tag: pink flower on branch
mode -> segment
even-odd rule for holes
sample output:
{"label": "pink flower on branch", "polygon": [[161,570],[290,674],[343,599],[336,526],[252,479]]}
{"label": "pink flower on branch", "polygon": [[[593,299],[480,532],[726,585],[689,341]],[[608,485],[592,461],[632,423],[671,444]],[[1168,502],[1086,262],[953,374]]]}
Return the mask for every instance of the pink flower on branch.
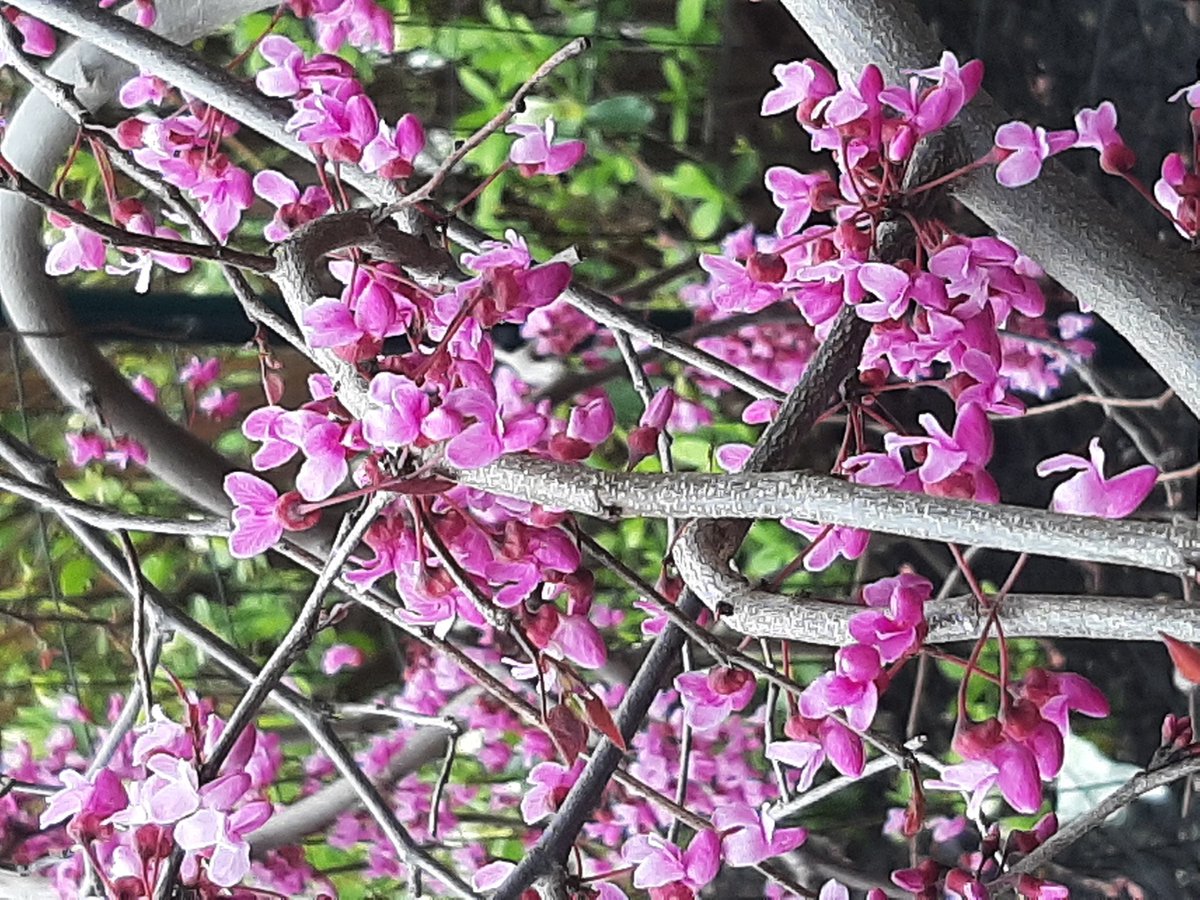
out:
{"label": "pink flower on branch", "polygon": [[644,889],[652,889],[671,887],[683,889],[684,893],[662,894],[676,900],[693,897],[716,877],[721,864],[720,839],[715,831],[703,830],[696,834],[685,851],[656,834],[636,835],[628,840],[622,849],[622,858],[636,866],[633,877],[633,886]]}
{"label": "pink flower on branch", "polygon": [[300,495],[294,491],[279,495],[275,488],[262,479],[244,472],[233,472],[226,476],[224,483],[225,491],[235,505],[232,515],[234,524],[229,540],[230,554],[236,558],[248,558],[259,555],[279,541],[285,530],[304,530],[315,525],[319,518],[319,512],[303,513],[299,511]]}
{"label": "pink flower on branch", "polygon": [[1078,132],[1076,147],[1096,149],[1100,154],[1100,167],[1108,174],[1123,175],[1132,171],[1136,164],[1136,155],[1125,143],[1116,130],[1117,116],[1115,106],[1109,101],[1104,101],[1098,108],[1080,110],[1076,115],[1076,128]]}
{"label": "pink flower on branch", "polygon": [[526,178],[537,174],[556,175],[567,171],[578,163],[586,151],[586,144],[580,140],[572,140],[555,143],[556,125],[553,117],[548,117],[541,126],[511,122],[505,129],[508,133],[520,135],[510,148],[509,159]]}
{"label": "pink flower on branch", "polygon": [[688,724],[700,732],[714,728],[726,720],[732,712],[743,710],[753,697],[758,685],[752,673],[745,669],[716,666],[706,672],[685,672],[675,678],[675,687],[679,691]]}
{"label": "pink flower on branch", "polygon": [[1077,136],[1074,131],[1067,130],[1048,132],[1042,127],[1033,127],[1023,122],[1015,121],[999,126],[995,136],[995,152],[999,161],[996,171],[996,179],[1003,186],[1013,188],[1022,186],[1036,180],[1046,159],[1076,145]]}
{"label": "pink flower on branch", "polygon": [[1072,454],[1060,454],[1039,462],[1036,471],[1041,478],[1060,471],[1074,471],[1078,473],[1055,488],[1050,508],[1058,512],[1113,518],[1123,518],[1134,512],[1152,491],[1159,473],[1154,466],[1146,465],[1136,467],[1109,479],[1104,476],[1105,454],[1097,437],[1089,442],[1089,459]]}
{"label": "pink flower on branch", "polygon": [[722,835],[722,855],[725,861],[735,867],[753,866],[773,857],[787,853],[803,844],[807,838],[807,831],[802,828],[778,828],[772,816],[765,809],[757,810],[744,803],[734,803],[720,806],[714,812],[712,818],[713,827]]}

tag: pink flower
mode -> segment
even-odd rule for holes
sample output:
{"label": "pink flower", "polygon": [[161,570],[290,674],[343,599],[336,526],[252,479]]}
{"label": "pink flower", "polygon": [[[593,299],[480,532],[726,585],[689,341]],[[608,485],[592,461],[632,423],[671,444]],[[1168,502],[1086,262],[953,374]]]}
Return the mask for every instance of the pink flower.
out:
{"label": "pink flower", "polygon": [[1033,181],[1039,176],[1043,162],[1048,158],[1075,145],[1077,137],[1076,132],[1068,130],[1048,132],[1041,127],[1034,128],[1023,122],[1015,121],[1000,126],[996,132],[995,143],[1000,161],[996,171],[996,179],[1001,185],[1012,188],[1022,186]]}
{"label": "pink flower", "polygon": [[293,458],[300,448],[301,437],[298,420],[281,407],[272,405],[252,410],[242,423],[243,434],[248,438],[263,443],[251,460],[256,470],[267,470],[283,464]]}
{"label": "pink flower", "polygon": [[93,432],[86,431],[84,432],[65,432],[64,437],[72,464],[77,467],[82,467],[95,460],[104,460],[107,444],[103,437]]}
{"label": "pink flower", "polygon": [[781,236],[790,236],[799,231],[807,221],[812,211],[828,209],[831,201],[836,202],[838,189],[829,174],[823,171],[809,174],[804,174],[785,166],[773,166],[766,171],[765,184],[772,194],[772,200],[782,212],[776,226],[776,233]]}
{"label": "pink flower", "polygon": [[245,836],[265,823],[272,813],[271,803],[257,799],[233,809],[251,786],[251,778],[244,771],[220,777],[200,788],[200,807],[175,825],[174,836],[179,846],[186,851],[182,872],[185,881],[198,870],[201,859],[205,861],[208,878],[215,884],[230,888],[244,879],[250,870],[249,844]]}
{"label": "pink flower", "polygon": [[510,148],[509,160],[518,167],[522,175],[529,177],[538,174],[556,175],[567,171],[579,162],[586,150],[585,142],[578,140],[565,141],[558,144],[554,144],[556,127],[553,117],[548,117],[541,127],[529,124],[511,123],[504,129],[509,133],[521,135]]}
{"label": "pink flower", "polygon": [[1190,172],[1181,154],[1169,152],[1162,162],[1160,179],[1154,183],[1154,197],[1171,215],[1178,231],[1185,237],[1192,238],[1200,229],[1200,180],[1194,172]]}
{"label": "pink flower", "polygon": [[607,660],[607,647],[602,636],[594,623],[584,615],[559,615],[557,627],[549,639],[548,646],[585,669],[599,669]]}
{"label": "pink flower", "polygon": [[699,732],[714,728],[726,720],[732,712],[743,710],[753,697],[758,685],[752,673],[742,668],[715,666],[707,672],[685,672],[675,678],[675,687],[679,691],[688,724]]}
{"label": "pink flower", "polygon": [[161,104],[166,97],[170,90],[170,85],[162,79],[158,77],[143,71],[123,85],[117,97],[124,108],[132,109],[146,104],[157,105]]}
{"label": "pink flower", "polygon": [[611,434],[615,425],[615,414],[611,402],[605,394],[580,406],[575,407],[571,410],[566,434],[572,438],[583,441],[593,446],[603,443]]}
{"label": "pink flower", "polygon": [[1040,477],[1059,471],[1079,471],[1076,475],[1056,487],[1050,507],[1057,512],[1113,518],[1122,518],[1133,513],[1153,490],[1158,474],[1157,468],[1150,465],[1139,466],[1106,480],[1103,472],[1105,456],[1098,438],[1093,438],[1089,445],[1089,460],[1072,454],[1061,454],[1041,461],[1035,470]]}
{"label": "pink flower", "polygon": [[252,183],[254,192],[260,197],[277,207],[277,213],[264,229],[264,237],[269,241],[278,242],[283,240],[301,225],[325,214],[331,209],[331,202],[327,191],[321,186],[306,187],[302,195],[295,182],[280,173],[270,170],[262,170],[255,175]]}
{"label": "pink flower", "polygon": [[1200,80],[1180,88],[1168,97],[1168,102],[1174,102],[1183,99],[1187,105],[1195,109],[1200,108]]}
{"label": "pink flower", "polygon": [[159,167],[167,181],[190,192],[200,203],[201,216],[220,241],[224,242],[240,220],[242,211],[250,207],[254,200],[252,181],[249,173],[235,165],[224,154],[210,155],[204,150],[193,148],[178,156],[170,157],[161,161]]}
{"label": "pink flower", "polygon": [[580,758],[569,768],[554,762],[544,762],[534,766],[527,779],[532,786],[525,793],[521,800],[520,807],[522,817],[526,824],[532,825],[552,815],[556,812],[583,770],[584,761]]}
{"label": "pink flower", "polygon": [[297,111],[288,122],[288,129],[296,132],[297,138],[309,146],[313,152],[335,162],[359,163],[367,145],[379,135],[380,120],[375,105],[364,93],[356,92],[346,96],[338,94],[314,93],[297,102]]}
{"label": "pink flower", "polygon": [[79,773],[66,768],[58,775],[64,787],[50,797],[39,821],[40,827],[46,828],[72,817],[71,829],[76,833],[91,838],[98,836],[102,822],[128,805],[129,799],[121,780],[111,769],[102,768],[89,779]]}
{"label": "pink flower", "polygon": [[[46,258],[45,267],[47,274],[58,276],[69,274],[77,270],[88,271],[98,271],[104,268],[106,249],[103,241],[96,233],[74,223],[57,213],[52,212],[47,215],[51,225],[63,232],[63,239],[51,246]],[[77,201],[71,205],[79,206]]]}
{"label": "pink flower", "polygon": [[837,83],[833,75],[820,63],[813,60],[777,64],[772,70],[779,85],[764,96],[760,113],[764,117],[777,114],[796,107],[796,118],[802,122],[810,122],[816,106],[837,91]]}
{"label": "pink flower", "polygon": [[233,472],[226,476],[224,482],[225,491],[235,505],[232,515],[234,525],[229,540],[230,554],[236,558],[249,558],[260,554],[278,542],[285,530],[303,530],[313,526],[319,519],[319,511],[303,514],[296,510],[301,495],[293,491],[280,496],[274,488],[264,480],[245,472]]}
{"label": "pink flower", "polygon": [[240,406],[240,392],[233,391],[228,393],[219,388],[215,388],[202,396],[197,403],[198,408],[213,421],[218,422],[230,420],[237,414]]}
{"label": "pink flower", "polygon": [[179,372],[179,383],[189,386],[196,395],[216,380],[220,372],[220,360],[214,357],[202,361],[196,356],[192,356]]}
{"label": "pink flower", "polygon": [[[12,23],[23,38],[21,48],[24,53],[41,57],[51,57],[57,48],[57,44],[53,30],[43,22],[12,7],[6,7],[2,14]],[[8,63],[0,58],[0,65]]]}
{"label": "pink flower", "polygon": [[878,690],[873,680],[880,674],[882,665],[879,653],[874,647],[861,644],[852,644],[839,650],[835,655],[836,670],[824,674],[813,681],[802,693],[799,700],[799,712],[807,719],[820,719],[842,709],[851,727],[859,731],[867,729],[874,718],[878,701]]}
{"label": "pink flower", "polygon": [[431,406],[429,396],[408,377],[389,372],[381,372],[372,379],[369,390],[372,406],[362,418],[364,439],[372,446],[393,450],[407,446],[414,442],[420,433],[422,420],[429,414]]}
{"label": "pink flower", "polygon": [[790,740],[772,742],[765,750],[766,757],[800,769],[797,788],[802,791],[808,789],[821,765],[828,759],[841,774],[856,777],[860,776],[865,766],[865,752],[861,737],[833,718],[814,720],[794,715],[786,724],[785,731]]}
{"label": "pink flower", "polygon": [[[849,622],[850,633],[860,643],[874,647],[884,663],[894,662],[918,647],[927,630],[924,614],[924,603],[932,594],[932,586],[927,580],[911,573],[903,573],[897,577],[880,580],[864,587],[863,598],[867,605],[874,608],[854,615]],[[882,612],[880,608],[887,608],[888,612]]]}
{"label": "pink flower", "polygon": [[720,839],[715,831],[707,829],[696,833],[686,851],[668,842],[656,833],[635,835],[626,842],[622,849],[622,858],[636,866],[633,877],[633,886],[644,889],[675,885],[688,889],[694,893],[706,886],[715,878],[720,866]]}
{"label": "pink flower", "polygon": [[353,66],[339,57],[324,53],[316,54],[311,61],[306,61],[302,52],[294,42],[280,35],[268,34],[259,44],[259,52],[271,65],[259,72],[255,80],[260,91],[271,97],[288,97],[317,90],[327,93],[352,80],[354,76]]}
{"label": "pink flower", "polygon": [[774,820],[766,810],[755,810],[747,804],[735,802],[718,806],[712,816],[713,827],[722,835],[722,854],[726,862],[734,866],[754,866],[769,858],[787,853],[804,843],[807,838],[807,831],[802,828],[777,828]]}
{"label": "pink flower", "polygon": [[746,312],[750,313],[757,312],[779,301],[784,295],[784,289],[779,283],[758,280],[748,266],[726,256],[714,254],[701,254],[700,265],[710,276],[710,297],[717,309],[725,313]]}
{"label": "pink flower", "polygon": [[1136,163],[1136,156],[1119,135],[1116,129],[1117,117],[1115,106],[1109,101],[1105,101],[1095,109],[1082,109],[1076,115],[1076,126],[1079,136],[1074,146],[1093,148],[1100,152],[1100,165],[1102,170],[1110,174],[1118,175],[1132,171]]}
{"label": "pink flower", "polygon": [[365,655],[361,649],[347,644],[336,644],[325,651],[322,657],[321,668],[325,675],[333,675],[345,668],[356,668],[362,665],[365,659]]}
{"label": "pink flower", "polygon": [[347,458],[352,452],[351,448],[358,426],[350,429],[309,410],[300,410],[287,415],[297,420],[295,427],[301,436],[300,444],[306,458],[297,475],[295,483],[298,491],[305,500],[315,502],[328,499],[349,474]]}
{"label": "pink flower", "polygon": [[992,503],[999,501],[999,489],[985,468],[993,453],[993,433],[986,414],[977,404],[967,403],[960,407],[953,434],[947,434],[932,414],[924,413],[917,419],[930,437],[906,437],[890,434],[885,437],[885,445],[890,449],[904,447],[921,447],[925,458],[917,470],[926,494],[957,497]]}
{"label": "pink flower", "polygon": [[402,179],[412,174],[415,160],[424,147],[426,138],[422,124],[417,117],[411,114],[404,114],[392,132],[381,120],[376,135],[365,146],[360,164],[364,171],[377,172],[385,178]]}

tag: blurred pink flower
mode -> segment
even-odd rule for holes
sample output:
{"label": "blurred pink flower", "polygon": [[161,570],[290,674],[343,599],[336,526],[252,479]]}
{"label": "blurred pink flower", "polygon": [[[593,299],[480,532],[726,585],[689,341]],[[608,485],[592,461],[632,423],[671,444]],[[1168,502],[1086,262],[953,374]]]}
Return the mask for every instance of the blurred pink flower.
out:
{"label": "blurred pink flower", "polygon": [[365,659],[365,655],[361,649],[347,644],[335,644],[325,651],[322,657],[321,667],[324,674],[333,675],[345,668],[356,668],[362,665]]}

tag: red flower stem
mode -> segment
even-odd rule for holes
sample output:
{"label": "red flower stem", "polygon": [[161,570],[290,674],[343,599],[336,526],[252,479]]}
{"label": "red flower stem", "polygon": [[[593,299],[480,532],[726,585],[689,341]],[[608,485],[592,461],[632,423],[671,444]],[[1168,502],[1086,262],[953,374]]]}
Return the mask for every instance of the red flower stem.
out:
{"label": "red flower stem", "polygon": [[[961,657],[938,648],[926,646],[922,651],[934,659],[946,662],[961,668],[969,668],[971,665],[969,661]],[[999,676],[993,674],[982,668],[975,668],[972,673],[998,686],[1001,682]]]}
{"label": "red flower stem", "polygon": [[1175,225],[1183,229],[1183,224],[1155,198],[1153,194],[1142,181],[1135,176],[1129,173],[1122,173],[1121,177],[1125,180],[1152,206],[1160,213]]}
{"label": "red flower stem", "polygon": [[453,217],[472,201],[476,198],[501,175],[510,170],[513,166],[511,161],[506,160],[503,164],[488,176],[476,187],[449,210],[448,217]]}
{"label": "red flower stem", "polygon": [[905,197],[912,197],[931,190],[956,178],[961,177],[987,165],[997,162],[995,148],[986,155],[968,164],[909,190],[905,193]]}

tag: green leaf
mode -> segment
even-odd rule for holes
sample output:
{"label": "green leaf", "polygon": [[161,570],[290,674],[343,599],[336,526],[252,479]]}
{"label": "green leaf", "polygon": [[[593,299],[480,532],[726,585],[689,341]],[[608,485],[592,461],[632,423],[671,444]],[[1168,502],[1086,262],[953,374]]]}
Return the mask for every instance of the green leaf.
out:
{"label": "green leaf", "polygon": [[662,187],[669,193],[682,198],[702,200],[720,199],[721,193],[709,176],[700,166],[690,162],[679,163],[672,175],[661,177]]}
{"label": "green leaf", "polygon": [[689,228],[695,238],[702,240],[706,240],[713,237],[720,227],[724,217],[724,211],[723,204],[718,201],[705,201],[697,206],[692,212],[689,218]]}
{"label": "green leaf", "polygon": [[678,0],[676,8],[676,21],[677,29],[681,37],[688,39],[695,37],[703,24],[706,10],[706,0]]}
{"label": "green leaf", "polygon": [[492,85],[480,75],[470,69],[460,68],[458,72],[459,79],[464,89],[474,98],[485,105],[493,105],[497,103],[497,97],[496,92]]}
{"label": "green leaf", "polygon": [[95,572],[95,564],[89,557],[77,557],[67,562],[60,570],[59,575],[60,588],[63,594],[69,596],[79,596],[85,594],[90,590]]}
{"label": "green leaf", "polygon": [[598,102],[587,107],[584,118],[585,123],[595,126],[606,134],[616,135],[641,133],[654,120],[654,108],[645,98],[632,95],[618,95]]}

